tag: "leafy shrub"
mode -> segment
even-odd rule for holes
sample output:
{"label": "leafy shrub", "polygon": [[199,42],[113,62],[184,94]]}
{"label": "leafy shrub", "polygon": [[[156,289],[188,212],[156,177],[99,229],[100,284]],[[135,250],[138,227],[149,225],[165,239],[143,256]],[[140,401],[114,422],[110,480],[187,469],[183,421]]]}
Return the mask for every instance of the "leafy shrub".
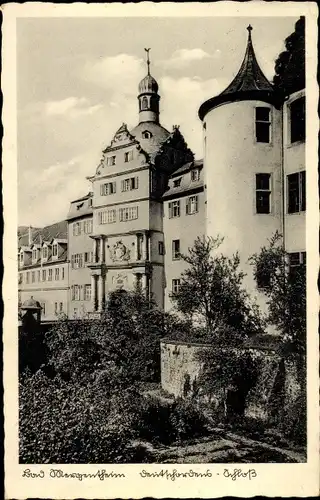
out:
{"label": "leafy shrub", "polygon": [[148,397],[144,402],[141,408],[139,419],[137,422],[138,428],[136,429],[139,434],[140,438],[163,444],[169,444],[173,442],[195,437],[206,433],[206,420],[202,412],[190,401],[179,400],[174,402],[163,402],[159,399]]}
{"label": "leafy shrub", "polygon": [[51,381],[40,371],[28,378],[20,388],[20,425],[19,429],[20,457],[20,463],[113,463],[130,462],[130,442],[136,435],[134,431],[134,422],[139,404],[138,396],[131,390],[115,393],[107,398],[104,389],[104,383],[99,377],[87,384],[69,383],[57,377]]}

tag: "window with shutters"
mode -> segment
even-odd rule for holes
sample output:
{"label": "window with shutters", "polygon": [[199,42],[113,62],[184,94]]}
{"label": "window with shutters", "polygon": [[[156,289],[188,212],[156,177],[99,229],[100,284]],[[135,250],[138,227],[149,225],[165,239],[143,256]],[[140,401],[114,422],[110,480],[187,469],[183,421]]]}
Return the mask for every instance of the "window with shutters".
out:
{"label": "window with shutters", "polygon": [[121,181],[121,188],[122,192],[125,192],[131,190],[138,189],[138,177],[131,177],[133,178],[128,178]]}
{"label": "window with shutters", "polygon": [[255,107],[255,123],[256,141],[262,143],[270,143],[271,127],[270,108],[266,107]]}
{"label": "window with shutters", "polygon": [[101,184],[100,187],[100,192],[101,196],[105,196],[115,194],[116,192],[116,182],[107,182],[109,183]]}
{"label": "window with shutters", "polygon": [[83,224],[83,229],[85,234],[91,234],[92,232],[92,221],[91,219],[89,220],[85,220]]}
{"label": "window with shutters", "polygon": [[78,269],[83,267],[83,255],[79,253],[80,254],[74,254],[71,256],[71,260],[72,268],[74,269]]}
{"label": "window with shutters", "polygon": [[187,215],[191,215],[198,212],[198,196],[190,196],[192,197],[188,197],[186,201],[186,213]]}
{"label": "window with shutters", "polygon": [[181,258],[180,249],[180,240],[178,239],[172,241],[172,258],[173,260],[177,260]]}
{"label": "window with shutters", "polygon": [[125,162],[129,162],[129,161],[133,160],[133,151],[131,150],[124,153],[124,158]]}
{"label": "window with shutters", "polygon": [[73,285],[72,288],[72,300],[76,301],[80,300],[80,286],[78,285]]}
{"label": "window with shutters", "polygon": [[115,223],[116,221],[116,210],[114,209],[110,209],[112,210],[106,210],[98,213],[99,220],[99,224],[106,224]]}
{"label": "window with shutters", "polygon": [[256,174],[256,214],[270,214],[271,208],[271,174],[267,174],[263,173],[264,174]]}
{"label": "window with shutters", "polygon": [[305,171],[295,173],[287,176],[287,186],[288,208],[288,213],[296,213],[301,212],[306,210],[306,180]]}
{"label": "window with shutters", "polygon": [[107,157],[107,166],[114,166],[116,163],[116,156],[112,155],[114,156],[111,156]]}
{"label": "window with shutters", "polygon": [[180,217],[180,202],[179,200],[175,200],[177,201],[169,202],[169,218],[173,218]]}
{"label": "window with shutters", "polygon": [[138,207],[125,207],[127,208],[123,208],[119,209],[119,218],[120,222],[124,222],[132,220],[138,219]]}

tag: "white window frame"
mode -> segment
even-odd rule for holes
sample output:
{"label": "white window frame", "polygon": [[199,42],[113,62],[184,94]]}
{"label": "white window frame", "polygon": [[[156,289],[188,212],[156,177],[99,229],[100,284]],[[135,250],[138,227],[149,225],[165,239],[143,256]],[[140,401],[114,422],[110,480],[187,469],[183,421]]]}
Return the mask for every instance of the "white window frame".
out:
{"label": "white window frame", "polygon": [[[180,260],[181,256],[180,245],[180,239],[174,239],[176,240],[172,240],[172,260]],[[177,251],[176,247],[177,245],[178,249]]]}
{"label": "white window frame", "polygon": [[125,163],[129,162],[133,160],[133,150],[129,150],[124,153],[124,159]]}
{"label": "white window frame", "polygon": [[110,209],[112,210],[107,210],[99,212],[98,215],[99,219],[99,223],[100,225],[107,224],[115,223],[117,219],[116,218],[116,210],[114,209]]}
{"label": "white window frame", "polygon": [[192,169],[191,172],[191,181],[194,182],[199,181],[200,177],[200,170],[198,169]]}
{"label": "white window frame", "polygon": [[[272,212],[272,174],[268,172],[256,172],[255,175],[255,214],[258,215],[270,215]],[[269,212],[258,212],[257,207],[257,201],[258,193],[267,193],[269,196]],[[267,189],[257,188],[257,179],[259,175],[264,175],[269,176],[269,188]]]}
{"label": "white window frame", "polygon": [[60,270],[57,266],[55,269],[55,272],[54,277],[55,281],[58,281],[60,278],[59,279],[60,275]]}
{"label": "white window frame", "polygon": [[84,300],[87,301],[91,301],[91,284],[85,284],[84,287]]}
{"label": "white window frame", "polygon": [[81,226],[80,222],[76,222],[74,223],[73,224],[73,236],[77,236],[81,234]]}
{"label": "white window frame", "polygon": [[125,222],[138,219],[138,207],[136,206],[132,207],[128,207],[120,208],[119,211],[119,221],[121,222]]}
{"label": "white window frame", "polygon": [[53,257],[57,258],[58,256],[58,244],[56,243],[55,242],[52,246],[52,257]]}
{"label": "white window frame", "polygon": [[169,218],[175,218],[180,217],[180,200],[174,200],[176,201],[169,202],[168,206],[169,210]]}
{"label": "white window frame", "polygon": [[197,194],[192,196],[188,197],[186,201],[186,215],[192,215],[196,213],[198,213],[198,208],[199,202]]}
{"label": "white window frame", "polygon": [[180,278],[174,278],[176,279],[172,279],[172,293],[177,293],[179,290],[180,284],[181,286],[181,282]]}
{"label": "white window frame", "polygon": [[[254,109],[255,130],[255,142],[258,144],[269,144],[269,146],[272,142],[272,109],[267,106],[256,106]],[[268,142],[263,141],[259,141],[257,138],[257,124],[259,123],[268,125],[268,138],[269,138]],[[269,120],[265,120],[257,119],[257,109],[261,109],[259,108],[266,109],[269,111]]]}

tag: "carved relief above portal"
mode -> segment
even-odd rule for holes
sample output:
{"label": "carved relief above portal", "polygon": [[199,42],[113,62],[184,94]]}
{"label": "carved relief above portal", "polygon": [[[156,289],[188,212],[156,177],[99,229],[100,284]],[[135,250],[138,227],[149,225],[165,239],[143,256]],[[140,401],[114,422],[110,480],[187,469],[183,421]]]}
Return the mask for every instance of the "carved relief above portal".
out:
{"label": "carved relief above portal", "polygon": [[112,283],[113,287],[117,289],[121,289],[125,288],[128,284],[128,276],[124,274],[120,273],[115,275],[112,277]]}
{"label": "carved relief above portal", "polygon": [[111,260],[114,262],[124,261],[128,261],[130,258],[130,250],[125,246],[121,240],[117,241],[112,247],[109,247],[109,251]]}

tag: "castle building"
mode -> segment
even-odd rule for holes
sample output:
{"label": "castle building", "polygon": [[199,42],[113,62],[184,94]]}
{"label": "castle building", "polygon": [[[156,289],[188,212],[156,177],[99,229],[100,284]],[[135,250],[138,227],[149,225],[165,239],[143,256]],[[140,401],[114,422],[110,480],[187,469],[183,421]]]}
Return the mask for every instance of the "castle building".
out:
{"label": "castle building", "polygon": [[[89,180],[92,187],[87,195],[71,202],[67,220],[36,232],[26,231],[19,239],[19,293],[22,302],[32,296],[44,306],[43,319],[52,320],[62,311],[72,318],[89,314],[98,314],[103,308],[112,290],[141,288],[148,297],[153,297],[159,307],[171,310],[170,294],[179,288],[181,274],[186,265],[179,255],[186,253],[198,235],[224,236],[220,251],[228,255],[239,252],[248,290],[264,308],[263,283],[255,283],[248,258],[260,249],[277,231],[284,235],[285,247],[290,254],[291,266],[305,261],[305,209],[305,97],[303,88],[282,97],[263,74],[255,54],[249,25],[247,46],[241,67],[229,86],[220,94],[209,99],[200,106],[199,117],[203,124],[204,142],[204,160],[195,160],[177,125],[170,132],[161,125],[159,108],[160,96],[157,82],[150,74],[149,50],[147,58],[147,74],[138,87],[138,124],[132,128],[123,123],[104,150],[100,163]],[[56,271],[58,267],[65,269],[63,276]]]}

